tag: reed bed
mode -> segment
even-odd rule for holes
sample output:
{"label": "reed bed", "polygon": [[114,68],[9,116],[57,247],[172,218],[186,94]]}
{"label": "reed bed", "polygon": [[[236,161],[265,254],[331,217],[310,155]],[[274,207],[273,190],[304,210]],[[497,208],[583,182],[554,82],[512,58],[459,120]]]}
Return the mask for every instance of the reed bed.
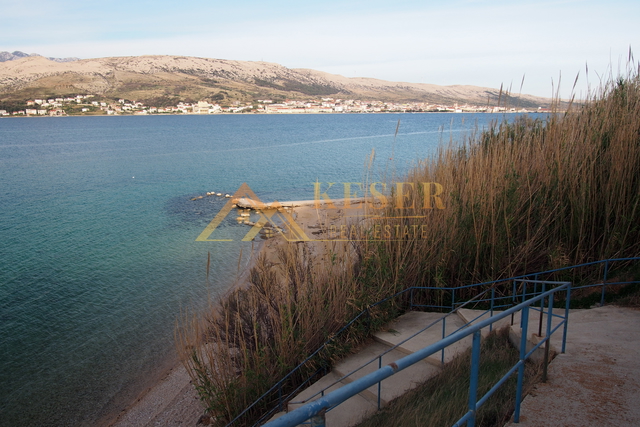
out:
{"label": "reed bed", "polygon": [[[396,187],[382,224],[408,231],[406,238],[380,240],[366,244],[382,246],[371,253],[384,254],[393,269],[393,280],[408,286],[453,286],[487,281],[608,258],[639,255],[640,251],[640,98],[638,75],[611,82],[600,97],[590,100],[584,106],[572,107],[567,113],[554,113],[543,119],[522,116],[510,122],[494,123],[488,130],[469,135],[463,143],[441,149],[435,157],[424,161],[408,175],[401,193]],[[430,184],[430,206],[425,207],[424,183],[438,183],[442,188],[442,210],[436,207],[436,184]],[[411,231],[417,228],[421,231],[416,237]]]}
{"label": "reed bed", "polygon": [[[368,240],[281,245],[276,263],[262,255],[250,273],[249,285],[237,289],[218,302],[206,316],[186,317],[177,330],[178,349],[208,412],[218,425],[225,425],[337,332],[347,321],[374,302],[410,286],[447,287],[496,279],[607,258],[640,255],[640,79],[633,69],[626,78],[612,79],[597,96],[562,113],[553,113],[544,118],[519,117],[509,122],[495,122],[489,129],[469,134],[462,143],[441,148],[435,157],[423,161],[402,180],[404,184],[388,183],[387,205],[379,218],[366,222]],[[403,311],[403,301],[395,301],[372,310],[366,323],[357,322],[284,383],[282,392],[289,392],[319,369],[327,368],[363,341],[372,330]],[[278,400],[273,393],[242,416],[236,425],[250,425]],[[425,301],[438,302],[443,293],[424,294]],[[457,296],[461,299],[472,297],[476,289]],[[325,245],[320,252],[313,245]]]}

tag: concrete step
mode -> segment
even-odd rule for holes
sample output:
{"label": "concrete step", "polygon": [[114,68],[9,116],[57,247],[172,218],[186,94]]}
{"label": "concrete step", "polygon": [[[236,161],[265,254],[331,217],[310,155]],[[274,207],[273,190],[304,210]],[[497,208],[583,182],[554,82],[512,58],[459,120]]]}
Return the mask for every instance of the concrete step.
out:
{"label": "concrete step", "polygon": [[[461,308],[457,310],[458,316],[462,319],[465,324],[474,325],[484,320],[488,319],[492,314],[483,310],[477,310]],[[482,335],[485,336],[489,334],[491,330],[498,330],[503,327],[511,325],[511,316],[508,316],[493,324],[492,327],[486,327],[481,330]],[[517,317],[514,317],[514,324],[519,324],[520,316],[518,312]],[[495,310],[494,316],[502,311]]]}
{"label": "concrete step", "polygon": [[[371,400],[360,395],[356,395],[326,413],[326,425],[334,427],[348,427],[356,424],[377,412],[377,406]],[[339,382],[340,376],[332,371],[303,391],[290,401],[288,405],[288,411],[291,411],[309,402],[316,400],[323,395],[312,396],[327,387],[329,387],[323,394],[327,394],[345,385],[345,383]]]}
{"label": "concrete step", "polygon": [[[367,375],[407,355],[403,352],[396,350],[389,351],[391,347],[378,342],[374,342],[361,349],[358,353],[348,357],[340,362],[334,367],[333,372],[342,377],[368,363],[368,364],[344,379],[346,383],[354,381]],[[437,374],[440,368],[427,363],[418,363],[403,370],[381,382],[380,389],[380,406],[385,406],[392,400],[402,395],[409,390]],[[377,405],[378,401],[378,385],[374,385],[360,394],[367,398]],[[378,356],[388,351],[385,355],[379,360]]]}
{"label": "concrete step", "polygon": [[[407,342],[400,345],[397,350],[409,355],[416,351],[435,343],[443,338],[443,320],[438,320],[443,317],[443,313],[417,312],[409,312],[390,323],[386,329],[375,334],[373,339],[390,346],[394,346],[398,344],[432,323],[437,322],[427,330],[420,333]],[[456,356],[471,346],[472,338],[468,337],[444,349],[444,363],[448,363]],[[447,336],[464,326],[465,322],[457,315],[450,315],[444,321],[444,335]],[[442,352],[438,352],[425,360],[437,366],[442,366]]]}

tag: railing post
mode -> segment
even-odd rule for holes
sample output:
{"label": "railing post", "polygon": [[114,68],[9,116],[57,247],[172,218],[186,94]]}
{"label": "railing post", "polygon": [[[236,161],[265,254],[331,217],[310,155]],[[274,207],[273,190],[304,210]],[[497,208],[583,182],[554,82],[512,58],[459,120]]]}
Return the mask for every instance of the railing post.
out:
{"label": "railing post", "polygon": [[[494,311],[495,290],[495,287],[492,287],[491,292],[491,300],[490,313],[490,317],[493,317]],[[489,327],[489,330],[491,333],[492,329],[493,323],[491,323]]]}
{"label": "railing post", "polygon": [[369,304],[366,308],[366,331],[367,337],[370,333],[371,327],[371,318],[369,308],[370,307]]}
{"label": "railing post", "polygon": [[[378,406],[378,410],[382,409],[381,408],[381,381],[379,381],[378,384],[378,400],[377,404]],[[377,359],[379,359],[379,365],[378,369],[381,369],[382,367],[382,356],[381,356]]]}
{"label": "railing post", "polygon": [[413,301],[414,299],[414,288],[412,287],[410,291],[410,309],[412,312],[414,305]]}
{"label": "railing post", "polygon": [[600,306],[604,306],[605,294],[606,286],[605,284],[607,280],[608,274],[609,261],[608,259],[605,263],[605,267],[604,272],[602,289],[601,293],[601,297]]}
{"label": "railing post", "polygon": [[570,304],[571,288],[572,284],[569,282],[566,293],[566,298],[565,311],[564,322],[563,333],[562,346],[561,353],[564,354],[566,349],[566,341],[568,325],[569,314]]}
{"label": "railing post", "polygon": [[550,342],[551,324],[553,313],[553,300],[554,294],[550,294],[548,298],[547,324],[545,337],[546,337],[544,357],[543,368],[542,382],[545,383],[547,382],[548,372],[549,357],[550,347]]}
{"label": "railing post", "polygon": [[[526,281],[525,279],[522,283],[523,292],[522,296],[522,300],[519,302],[522,303],[525,301],[525,294],[524,296],[526,285]],[[520,327],[522,330],[523,326],[523,311],[521,311]],[[514,314],[515,316],[515,313]]]}
{"label": "railing post", "polygon": [[522,327],[521,332],[520,355],[520,359],[521,365],[519,365],[516,394],[516,401],[514,415],[514,423],[519,423],[520,411],[520,407],[522,400],[522,392],[524,379],[525,363],[525,357],[527,353],[526,349],[527,343],[528,326],[529,308],[527,305],[522,309],[521,320]]}
{"label": "railing post", "polygon": [[[516,299],[516,295],[517,289],[516,285],[516,281],[514,278],[513,282],[512,297],[512,305],[515,305]],[[516,313],[512,313],[511,318],[511,326],[513,326],[514,322],[514,314]]]}
{"label": "railing post", "polygon": [[471,363],[470,384],[468,406],[469,411],[472,413],[467,423],[467,427],[474,427],[475,425],[477,409],[477,395],[480,360],[481,334],[480,329],[473,334]]}
{"label": "railing post", "polygon": [[[446,338],[445,337],[446,331],[446,316],[442,318],[443,327],[442,325],[442,339]],[[444,347],[441,351],[441,364],[444,365],[445,350]]]}
{"label": "railing post", "polygon": [[[540,301],[540,313],[539,320],[538,337],[541,337],[542,329],[543,318],[544,310],[544,299],[543,297]],[[546,284],[542,284],[542,291],[543,295],[546,290]]]}

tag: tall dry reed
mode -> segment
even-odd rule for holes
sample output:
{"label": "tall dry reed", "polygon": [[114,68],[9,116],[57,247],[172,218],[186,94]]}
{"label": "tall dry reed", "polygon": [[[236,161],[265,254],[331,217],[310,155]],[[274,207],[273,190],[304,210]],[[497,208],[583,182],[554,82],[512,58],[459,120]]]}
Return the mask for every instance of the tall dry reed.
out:
{"label": "tall dry reed", "polygon": [[[402,203],[392,199],[383,224],[409,231],[404,237],[369,243],[383,247],[373,252],[384,254],[394,271],[393,280],[402,282],[404,286],[453,286],[514,276],[523,273],[561,267],[607,258],[639,255],[640,249],[640,95],[638,75],[612,81],[602,95],[564,113],[554,113],[545,118],[519,117],[510,122],[494,123],[488,130],[468,136],[463,144],[442,148],[434,158],[423,162],[404,180]],[[437,182],[443,187],[442,201],[445,209],[436,209],[434,196],[430,198],[431,208],[425,209],[424,182]],[[421,231],[416,235],[410,231],[415,228]],[[396,186],[394,197],[399,193]]]}

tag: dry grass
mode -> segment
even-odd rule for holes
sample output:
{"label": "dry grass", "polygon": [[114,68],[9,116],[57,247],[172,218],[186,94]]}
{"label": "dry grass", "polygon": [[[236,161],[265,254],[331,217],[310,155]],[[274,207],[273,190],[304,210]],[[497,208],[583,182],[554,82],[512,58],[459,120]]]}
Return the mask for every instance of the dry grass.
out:
{"label": "dry grass", "polygon": [[[312,256],[305,244],[288,244],[280,251],[278,264],[261,257],[250,274],[250,286],[232,292],[204,317],[186,319],[177,333],[179,351],[209,412],[222,424],[231,420],[368,305],[409,286],[452,286],[501,278],[607,258],[639,255],[640,249],[640,91],[638,75],[634,71],[628,78],[612,81],[598,97],[566,113],[550,115],[546,120],[521,117],[509,123],[495,123],[488,131],[469,135],[464,144],[442,148],[434,158],[425,161],[405,178],[405,186],[400,205],[391,202],[377,225],[395,230],[393,238],[373,238],[344,248],[330,247],[324,260]],[[317,369],[328,366],[365,338],[371,330],[402,311],[402,301],[377,307],[367,322],[357,322],[285,384],[286,393]],[[436,182],[442,185],[444,209],[438,209],[432,196],[432,208],[425,207],[423,182]],[[272,394],[243,417],[239,425],[249,424],[274,403],[278,394]],[[443,297],[433,293],[423,297],[432,301]],[[341,251],[352,251],[356,256],[340,256]],[[398,200],[397,186],[389,200]],[[460,300],[474,295],[457,295]]]}

